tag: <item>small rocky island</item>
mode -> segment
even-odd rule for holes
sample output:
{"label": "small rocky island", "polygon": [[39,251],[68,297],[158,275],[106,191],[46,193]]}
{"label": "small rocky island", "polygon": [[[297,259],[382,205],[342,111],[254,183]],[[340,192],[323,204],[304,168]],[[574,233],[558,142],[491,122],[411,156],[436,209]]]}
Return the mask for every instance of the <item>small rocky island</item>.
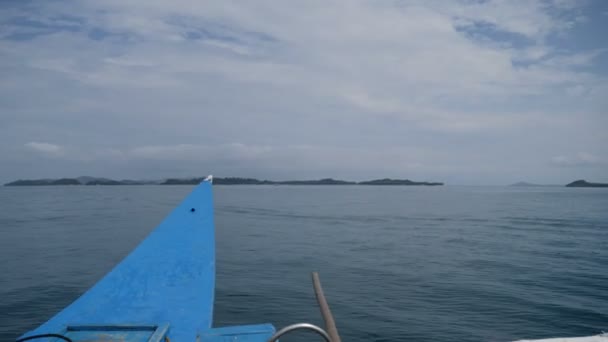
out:
{"label": "small rocky island", "polygon": [[[228,177],[224,178],[218,177],[214,177],[213,181],[214,185],[356,185],[356,182],[345,181],[328,178],[317,180],[296,180],[282,181],[260,180],[252,178]],[[167,185],[197,184],[205,178],[203,177],[199,177],[201,178],[183,179],[168,179],[160,184]]]}
{"label": "small rocky island", "polygon": [[155,184],[159,184],[159,181],[152,181],[120,180],[119,181],[106,178],[102,178],[86,176],[80,176],[82,177],[72,178],[48,179],[20,180],[18,180],[4,184],[4,186],[45,186],[68,185],[134,185]]}
{"label": "small rocky island", "polygon": [[566,185],[566,187],[608,187],[608,183],[596,183],[588,182],[585,180],[577,180]]}
{"label": "small rocky island", "polygon": [[[214,177],[213,183],[216,185],[373,185],[422,186],[440,186],[445,184],[438,182],[418,182],[405,179],[394,179],[386,178],[359,182],[340,180],[331,178],[327,178],[316,180],[294,180],[282,181],[260,180],[253,178],[229,177]],[[46,179],[24,180],[19,180],[3,184],[6,186],[45,186],[68,185],[110,185],[114,186],[121,185],[143,185],[147,184],[168,185],[193,185],[198,184],[206,177],[186,178],[171,178],[163,180],[144,181],[132,180],[114,180],[106,178],[100,178],[84,176],[76,178]]]}
{"label": "small rocky island", "polygon": [[439,182],[417,182],[406,179],[405,180],[384,178],[385,179],[381,179],[368,181],[359,182],[358,185],[403,185],[410,186],[414,185],[435,186],[440,186],[445,184]]}

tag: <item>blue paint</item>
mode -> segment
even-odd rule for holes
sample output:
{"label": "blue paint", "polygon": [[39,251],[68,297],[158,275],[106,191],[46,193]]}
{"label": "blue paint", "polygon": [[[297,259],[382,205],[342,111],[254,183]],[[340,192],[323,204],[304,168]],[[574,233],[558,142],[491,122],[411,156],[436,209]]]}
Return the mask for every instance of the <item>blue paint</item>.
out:
{"label": "blue paint", "polygon": [[[234,339],[235,333],[243,335],[241,341],[263,341],[275,331],[272,325],[235,327],[224,330],[211,329],[212,325],[215,279],[215,247],[213,206],[211,181],[204,181],[193,190],[145,240],[101,280],[70,305],[39,327],[23,336],[47,333],[63,333],[83,339],[102,330],[110,336],[122,337],[126,341],[152,341],[158,337],[162,338],[167,330],[156,330],[160,327],[168,327],[168,337],[173,341],[196,341],[197,337],[206,334],[212,341],[221,341],[222,332],[229,332]],[[89,327],[80,330],[73,328],[84,325]]]}
{"label": "blue paint", "polygon": [[138,325],[123,325],[119,326],[97,325],[75,326],[68,326],[61,334],[75,341],[107,341],[109,340],[139,342],[163,342],[169,328],[169,324],[164,324],[159,326],[153,325],[148,326]]}
{"label": "blue paint", "polygon": [[252,325],[217,328],[211,329],[201,335],[201,341],[210,342],[259,342],[266,341],[274,334],[275,330],[271,324],[262,324],[258,325]]}

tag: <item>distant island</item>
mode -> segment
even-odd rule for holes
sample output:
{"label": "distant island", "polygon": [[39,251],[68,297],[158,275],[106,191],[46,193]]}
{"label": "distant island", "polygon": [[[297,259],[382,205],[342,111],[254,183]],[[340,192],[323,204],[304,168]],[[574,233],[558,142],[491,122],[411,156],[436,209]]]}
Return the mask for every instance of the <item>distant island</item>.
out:
{"label": "distant island", "polygon": [[[327,178],[316,180],[294,180],[282,181],[260,180],[253,178],[229,177],[214,177],[213,183],[216,185],[388,185],[411,186],[440,186],[445,184],[438,182],[418,182],[405,179],[392,179],[386,178],[359,182],[331,179],[333,178]],[[193,185],[198,184],[206,177],[188,178],[171,178],[163,180],[149,181],[127,180],[114,180],[106,178],[102,178],[83,176],[76,178],[46,179],[26,180],[18,180],[4,184],[4,186],[44,186],[67,185],[110,185],[114,186],[121,185],[144,185],[148,184],[167,185]]]}
{"label": "distant island", "polygon": [[[260,180],[252,178],[229,177],[225,178],[218,177],[214,177],[213,181],[214,185],[355,185],[359,183],[340,180],[336,180],[331,178],[327,178],[318,180],[298,180],[280,181]],[[164,185],[172,185],[195,184],[200,183],[205,177],[200,178],[184,179],[168,179],[160,184]]]}
{"label": "distant island", "polygon": [[83,177],[71,178],[49,179],[21,180],[18,180],[4,184],[4,186],[43,186],[66,185],[135,185],[156,184],[160,184],[162,181],[151,181],[121,180],[119,181],[106,178],[91,177],[87,176],[81,176]]}
{"label": "distant island", "polygon": [[608,183],[596,183],[588,182],[585,180],[577,180],[566,185],[566,187],[608,187]]}
{"label": "distant island", "polygon": [[394,179],[385,178],[383,179],[359,182],[358,185],[407,185],[405,186],[413,185],[436,186],[440,186],[445,184],[438,182],[416,182],[405,179],[406,180]]}

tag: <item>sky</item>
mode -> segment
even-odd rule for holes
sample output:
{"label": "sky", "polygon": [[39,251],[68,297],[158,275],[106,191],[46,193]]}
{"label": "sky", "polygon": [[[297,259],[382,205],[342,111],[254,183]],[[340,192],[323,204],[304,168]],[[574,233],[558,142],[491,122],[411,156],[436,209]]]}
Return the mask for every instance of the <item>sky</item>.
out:
{"label": "sky", "polygon": [[11,1],[0,2],[0,183],[18,179],[88,176],[143,179],[201,176],[243,176],[278,180],[332,178],[359,180],[389,177],[472,185],[509,184],[519,181],[562,184],[578,179],[608,183],[608,0],[384,1],[328,0],[292,1],[205,1],[191,0]]}

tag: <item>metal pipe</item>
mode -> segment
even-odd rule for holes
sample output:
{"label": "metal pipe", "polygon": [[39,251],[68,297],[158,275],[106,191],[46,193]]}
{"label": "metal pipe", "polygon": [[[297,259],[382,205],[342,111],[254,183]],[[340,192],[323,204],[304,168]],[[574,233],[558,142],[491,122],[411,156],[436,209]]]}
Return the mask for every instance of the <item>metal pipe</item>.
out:
{"label": "metal pipe", "polygon": [[273,342],[277,341],[280,337],[289,332],[300,329],[306,329],[314,331],[320,335],[324,338],[326,342],[333,342],[328,335],[324,330],[317,326],[312,324],[306,323],[296,323],[298,324],[293,324],[285,327],[278,331],[269,338],[268,342]]}

